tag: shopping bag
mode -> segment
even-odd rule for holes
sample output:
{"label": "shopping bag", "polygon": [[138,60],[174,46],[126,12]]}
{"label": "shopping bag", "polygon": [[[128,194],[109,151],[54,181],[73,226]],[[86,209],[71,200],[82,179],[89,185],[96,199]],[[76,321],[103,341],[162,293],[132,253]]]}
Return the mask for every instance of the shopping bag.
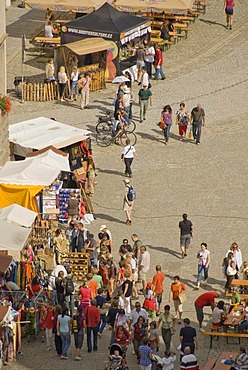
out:
{"label": "shopping bag", "polygon": [[191,126],[188,134],[188,136],[191,140],[193,137],[193,133],[192,128]]}

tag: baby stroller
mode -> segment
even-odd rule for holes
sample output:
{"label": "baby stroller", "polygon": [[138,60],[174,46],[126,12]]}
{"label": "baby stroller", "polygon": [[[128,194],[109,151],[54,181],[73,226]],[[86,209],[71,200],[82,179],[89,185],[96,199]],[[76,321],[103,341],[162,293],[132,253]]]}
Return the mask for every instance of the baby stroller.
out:
{"label": "baby stroller", "polygon": [[[109,362],[107,366],[106,366],[104,370],[129,370],[128,366],[126,365],[124,360],[125,358],[125,351],[123,347],[122,347],[118,344],[115,343],[110,346],[110,351]],[[118,354],[119,352],[119,356]]]}

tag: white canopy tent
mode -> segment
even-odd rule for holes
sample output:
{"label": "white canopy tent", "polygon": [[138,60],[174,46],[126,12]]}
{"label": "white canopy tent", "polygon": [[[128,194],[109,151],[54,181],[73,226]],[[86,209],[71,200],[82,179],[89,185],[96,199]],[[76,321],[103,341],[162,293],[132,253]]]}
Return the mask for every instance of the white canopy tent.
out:
{"label": "white canopy tent", "polygon": [[90,131],[86,130],[79,129],[74,127],[48,118],[43,117],[40,117],[29,120],[20,122],[9,126],[9,141],[15,144],[17,146],[14,149],[15,154],[20,154],[17,153],[18,149],[25,148],[30,148],[30,152],[33,149],[39,150],[51,145],[58,149],[62,148],[81,141],[87,139],[91,133]]}
{"label": "white canopy tent", "polygon": [[20,225],[18,226],[30,227],[33,225],[32,224],[37,216],[37,213],[30,210],[17,204],[13,204],[4,208],[0,209],[0,221],[5,221],[9,223],[13,222],[14,223]]}
{"label": "white canopy tent", "polygon": [[30,228],[26,228],[16,224],[17,223],[10,223],[6,221],[2,220],[0,222],[0,236],[1,234],[0,243],[0,250],[17,251],[21,251],[32,229]]}

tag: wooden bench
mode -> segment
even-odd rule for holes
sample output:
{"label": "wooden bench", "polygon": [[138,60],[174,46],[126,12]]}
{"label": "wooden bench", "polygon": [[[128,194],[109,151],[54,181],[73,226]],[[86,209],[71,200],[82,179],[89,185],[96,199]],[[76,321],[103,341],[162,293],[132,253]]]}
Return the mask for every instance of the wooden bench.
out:
{"label": "wooden bench", "polygon": [[45,44],[56,45],[60,45],[61,39],[60,37],[49,38],[45,37],[35,37],[34,39],[34,43],[35,42],[39,44]]}
{"label": "wooden bench", "polygon": [[[241,301],[244,300],[242,301],[247,301],[248,299],[248,294],[239,294],[240,296]],[[226,297],[230,297],[231,298],[232,297],[232,293],[226,293]]]}
{"label": "wooden bench", "polygon": [[248,338],[248,333],[246,334],[241,333],[227,332],[222,332],[212,331],[208,332],[206,331],[204,332],[200,332],[204,335],[206,335],[210,336],[210,348],[212,348],[212,344],[214,337],[225,337],[228,344],[228,338],[231,337],[237,337],[239,340],[239,345],[240,343],[240,339],[243,338]]}
{"label": "wooden bench", "polygon": [[151,37],[151,41],[157,44],[161,47],[164,52],[165,48],[167,49],[171,46],[172,42],[167,40],[163,40],[162,38],[158,37]]}
{"label": "wooden bench", "polygon": [[218,359],[219,358],[213,358],[209,359],[202,370],[212,370],[214,368],[215,364]]}
{"label": "wooden bench", "polygon": [[186,40],[188,36],[188,32],[191,31],[192,31],[192,29],[187,27],[188,28],[184,28],[180,30],[185,32],[185,38]]}
{"label": "wooden bench", "polygon": [[248,287],[248,279],[244,280],[240,279],[233,279],[231,283],[231,286],[241,286]]}

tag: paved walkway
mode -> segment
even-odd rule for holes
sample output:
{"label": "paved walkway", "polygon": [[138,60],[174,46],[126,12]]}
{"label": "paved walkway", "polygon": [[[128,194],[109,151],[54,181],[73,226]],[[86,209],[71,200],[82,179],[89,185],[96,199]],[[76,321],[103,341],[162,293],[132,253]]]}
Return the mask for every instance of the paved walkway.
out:
{"label": "paved walkway", "polygon": [[[237,241],[245,257],[248,258],[246,243],[247,227],[247,213],[246,200],[248,196],[247,184],[248,178],[246,164],[248,139],[246,134],[248,121],[247,116],[247,53],[246,8],[244,2],[237,3],[235,7],[235,23],[232,32],[223,27],[225,20],[221,2],[210,0],[211,5],[204,16],[200,17],[192,27],[189,37],[171,48],[164,54],[167,77],[165,81],[152,82],[154,104],[148,112],[146,123],[138,124],[137,132],[138,138],[137,149],[140,159],[133,164],[134,174],[133,183],[137,193],[133,223],[131,227],[124,225],[125,218],[122,209],[123,185],[123,165],[120,158],[121,148],[114,146],[100,149],[93,140],[94,155],[98,170],[98,184],[93,203],[97,217],[91,229],[96,235],[100,224],[106,223],[114,235],[115,255],[122,240],[135,232],[148,247],[152,257],[151,277],[156,263],[161,264],[166,275],[164,302],[167,302],[169,287],[173,276],[178,273],[187,286],[188,301],[184,308],[184,317],[188,316],[197,327],[193,302],[202,291],[221,288],[224,284],[221,269],[222,258],[233,241]],[[13,113],[9,117],[11,123],[39,116],[52,117],[78,127],[94,130],[97,115],[112,105],[115,87],[108,84],[107,90],[91,94],[91,110],[82,111],[73,103],[14,103]],[[201,145],[197,146],[190,141],[180,142],[178,138],[177,126],[173,126],[169,144],[165,147],[161,132],[156,125],[159,119],[161,108],[166,104],[172,104],[175,111],[180,101],[186,101],[188,111],[200,101],[206,110],[207,124],[203,132]],[[44,364],[45,347],[37,339],[35,343],[23,348],[25,355],[20,357],[15,365],[17,369],[58,368],[62,366],[52,352],[46,353],[46,360]],[[192,291],[196,280],[197,262],[195,256],[202,241],[207,242],[212,256],[209,285],[199,292]],[[194,225],[194,235],[193,244],[188,258],[181,261],[178,244],[179,239],[178,224],[183,212],[187,212]],[[208,358],[221,354],[224,345],[227,350],[239,349],[235,341],[228,345],[221,339],[209,351],[208,340],[199,335],[200,349],[196,354],[202,366]],[[101,370],[106,359],[106,342],[109,335],[107,331],[100,341],[99,354],[95,359],[91,354],[83,353],[84,365]],[[14,48],[9,55],[9,88],[12,88],[13,76],[19,74],[20,54],[14,55],[18,43],[13,34],[7,45]],[[33,55],[27,57],[26,73],[30,75],[41,74],[45,64],[40,62]],[[38,12],[24,14],[29,19],[26,34],[32,35],[32,30],[38,29],[43,16]],[[22,11],[13,7],[8,13],[9,32],[12,28],[12,22],[17,22],[15,14],[22,19]],[[132,369],[139,369],[129,350],[128,361]],[[173,338],[173,349],[179,345],[179,325],[176,333]],[[80,368],[82,363],[73,363],[75,369]],[[68,360],[66,366],[72,366],[72,360]],[[133,111],[138,116],[138,106]]]}

